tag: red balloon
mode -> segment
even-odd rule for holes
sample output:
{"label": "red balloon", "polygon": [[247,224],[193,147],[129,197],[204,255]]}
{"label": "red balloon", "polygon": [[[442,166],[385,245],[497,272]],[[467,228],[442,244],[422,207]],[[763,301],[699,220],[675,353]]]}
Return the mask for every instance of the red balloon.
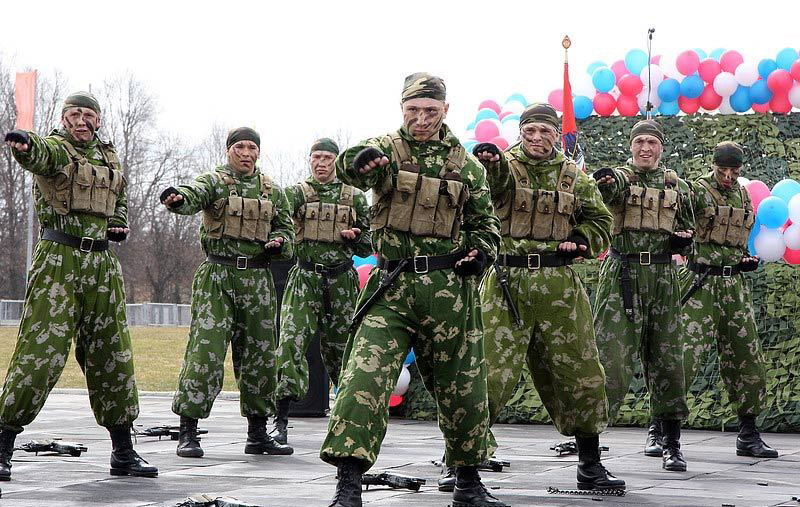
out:
{"label": "red balloon", "polygon": [[496,101],[489,99],[482,101],[478,107],[478,111],[484,108],[488,108],[494,110],[499,115],[501,111],[501,107]]}
{"label": "red balloon", "polygon": [[679,72],[685,76],[690,75],[697,71],[700,61],[699,57],[694,50],[686,50],[679,54],[676,59],[676,67]]}
{"label": "red balloon", "polygon": [[681,110],[682,111],[687,114],[694,114],[699,110],[700,106],[700,98],[696,98],[692,99],[682,96],[680,96],[678,100],[678,104]]}
{"label": "red balloon", "polygon": [[550,92],[548,96],[548,103],[552,106],[558,111],[563,111],[563,89],[557,89]]}
{"label": "red balloon", "polygon": [[661,55],[657,55],[652,57],[651,56],[650,63],[652,64],[659,65],[660,63]]}
{"label": "red balloon", "polygon": [[593,100],[594,109],[598,115],[606,117],[612,115],[616,108],[616,101],[613,96],[608,93],[598,93]]}
{"label": "red balloon", "polygon": [[789,71],[782,69],[777,69],[770,73],[767,79],[767,87],[775,94],[788,93],[793,84],[793,78]]}
{"label": "red balloon", "polygon": [[769,102],[770,109],[775,113],[781,114],[785,114],[791,112],[792,106],[787,93],[778,94],[776,93]]}
{"label": "red balloon", "polygon": [[612,64],[611,69],[615,73],[616,83],[625,75],[630,73],[629,72],[623,60],[618,60]]}
{"label": "red balloon", "polygon": [[621,116],[636,116],[639,112],[639,108],[636,95],[620,95],[617,101],[617,110]]}
{"label": "red balloon", "polygon": [[402,396],[391,394],[390,396],[389,407],[395,407],[399,405],[403,402],[403,396]]}
{"label": "red balloon", "polygon": [[722,101],[722,97],[716,93],[714,89],[712,84],[707,84],[699,98],[699,103],[702,108],[706,110],[711,111],[717,109],[721,105]]}
{"label": "red balloon", "polygon": [[499,114],[499,118],[501,121],[507,116],[514,113],[511,111],[505,111],[500,113]]}
{"label": "red balloon", "polygon": [[480,142],[487,142],[491,139],[500,135],[499,128],[496,123],[488,119],[479,121],[475,128],[475,139]]}
{"label": "red balloon", "polygon": [[363,289],[366,284],[369,277],[370,273],[374,266],[368,264],[364,264],[357,267],[356,270],[358,274],[359,280],[359,288]]}
{"label": "red balloon", "polygon": [[741,54],[734,50],[724,52],[722,55],[720,61],[722,71],[734,73],[737,67],[743,62],[743,58]]}
{"label": "red balloon", "polygon": [[621,94],[635,97],[637,95],[643,90],[643,84],[639,76],[631,74],[627,74],[620,78],[618,83],[618,87]]}
{"label": "red balloon", "polygon": [[769,108],[770,108],[768,101],[767,103],[761,104],[752,103],[751,107],[752,107],[753,111],[760,113],[765,113],[769,112]]}
{"label": "red balloon", "polygon": [[790,68],[790,71],[789,71],[791,75],[796,81],[800,82],[800,59],[799,59],[794,62]]}
{"label": "red balloon", "polygon": [[794,265],[800,264],[800,250],[794,250],[787,248],[784,254],[784,259],[787,264]]}
{"label": "red balloon", "polygon": [[746,184],[745,187],[751,199],[754,211],[756,213],[762,200],[770,196],[770,189],[761,180],[752,180]]}
{"label": "red balloon", "polygon": [[720,73],[722,69],[720,63],[712,58],[708,58],[699,63],[698,69],[700,77],[704,82],[709,83],[713,83],[714,78]]}
{"label": "red balloon", "polygon": [[506,150],[508,148],[509,144],[507,140],[503,137],[502,136],[498,136],[493,138],[489,141],[489,142],[495,145],[502,151]]}

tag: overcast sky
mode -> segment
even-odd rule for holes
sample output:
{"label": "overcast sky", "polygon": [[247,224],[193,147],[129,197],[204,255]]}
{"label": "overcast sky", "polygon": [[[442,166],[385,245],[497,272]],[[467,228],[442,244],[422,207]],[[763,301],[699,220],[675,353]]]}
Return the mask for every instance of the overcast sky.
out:
{"label": "overcast sky", "polygon": [[457,1],[312,1],[249,2],[108,1],[24,2],[14,12],[5,8],[0,36],[0,51],[21,69],[32,67],[49,74],[54,68],[63,71],[73,89],[85,89],[115,74],[131,71],[159,98],[160,127],[196,141],[208,134],[213,121],[228,126],[250,125],[261,131],[262,150],[289,151],[305,149],[316,136],[341,129],[350,132],[353,140],[385,133],[400,125],[399,97],[404,76],[415,71],[434,72],[445,79],[451,108],[447,122],[460,134],[473,118],[480,100],[492,98],[502,103],[509,94],[520,91],[529,101],[546,100],[548,92],[561,86],[563,54],[561,39],[568,33],[574,43],[569,55],[573,74],[585,73],[588,64],[598,59],[610,64],[633,48],[646,48],[646,28],[655,27],[653,54],[675,54],[688,48],[701,48],[708,52],[718,47],[739,50],[746,59],[773,58],[782,47],[800,47],[797,23],[800,18],[800,2],[722,2],[674,1],[629,2]]}

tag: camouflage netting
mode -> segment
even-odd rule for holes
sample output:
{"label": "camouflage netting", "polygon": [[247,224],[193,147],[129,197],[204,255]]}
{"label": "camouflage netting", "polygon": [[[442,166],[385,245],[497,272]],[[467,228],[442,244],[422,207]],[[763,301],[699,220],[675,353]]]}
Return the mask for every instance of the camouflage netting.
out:
{"label": "camouflage netting", "polygon": [[[800,114],[778,115],[698,115],[679,117],[660,117],[669,138],[663,160],[683,177],[692,179],[709,170],[713,147],[722,140],[734,140],[746,147],[746,161],[742,176],[763,181],[770,187],[786,177],[800,181]],[[790,266],[783,263],[770,263],[745,276],[751,280],[756,320],[767,361],[767,402],[758,422],[763,431],[800,432],[800,332],[800,266]],[[737,419],[728,402],[728,397],[720,375],[715,351],[699,373],[689,393],[690,415],[686,426],[697,429],[737,429]],[[621,117],[600,118],[592,117],[579,123],[581,140],[589,169],[623,164],[629,156],[628,133],[636,119]],[[500,423],[550,423],[549,418],[526,371],[507,407],[500,415]],[[649,400],[639,370],[614,424],[644,426],[649,422]],[[413,364],[412,381],[401,408],[403,416],[418,419],[435,419],[436,409],[433,400],[424,388]],[[598,279],[599,261],[590,261],[577,266],[592,298]]]}

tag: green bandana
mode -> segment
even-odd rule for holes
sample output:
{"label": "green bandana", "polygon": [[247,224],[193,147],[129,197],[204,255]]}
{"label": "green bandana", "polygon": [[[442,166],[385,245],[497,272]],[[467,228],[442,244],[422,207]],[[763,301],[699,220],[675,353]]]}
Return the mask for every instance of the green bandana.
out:
{"label": "green bandana", "polygon": [[551,105],[540,103],[536,103],[528,106],[520,117],[520,127],[528,123],[544,123],[554,127],[557,132],[560,130],[560,122],[556,111]]}
{"label": "green bandana", "polygon": [[87,108],[92,110],[100,116],[101,110],[100,106],[95,96],[88,92],[82,91],[78,91],[68,96],[64,101],[62,109],[62,115],[68,108],[77,107]]}
{"label": "green bandana", "polygon": [[248,127],[240,127],[229,131],[226,142],[226,149],[228,149],[238,141],[247,140],[254,142],[260,149],[260,136],[256,131]]}
{"label": "green bandana", "polygon": [[311,153],[315,151],[326,151],[338,155],[339,153],[339,148],[335,141],[329,138],[321,138],[316,140],[311,147],[310,152]]}
{"label": "green bandana", "polygon": [[638,121],[631,130],[630,139],[631,143],[637,136],[644,135],[650,135],[658,138],[663,145],[665,141],[665,137],[663,129],[659,123],[651,119]]}
{"label": "green bandana", "polygon": [[402,95],[402,102],[416,98],[429,98],[444,101],[446,96],[446,88],[442,79],[438,77],[425,73],[420,72],[409,75],[405,79]]}

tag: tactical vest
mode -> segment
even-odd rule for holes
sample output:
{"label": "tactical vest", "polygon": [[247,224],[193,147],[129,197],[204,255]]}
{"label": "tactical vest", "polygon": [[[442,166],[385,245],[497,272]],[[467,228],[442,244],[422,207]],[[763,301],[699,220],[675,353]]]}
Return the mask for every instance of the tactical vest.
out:
{"label": "tactical vest", "polygon": [[497,205],[497,213],[501,223],[501,235],[519,239],[551,240],[562,241],[567,238],[575,223],[574,214],[576,206],[574,191],[578,168],[573,162],[567,159],[562,163],[555,190],[532,189],[526,166],[512,154],[509,164],[515,184],[515,192],[513,197]]}
{"label": "tactical vest", "polygon": [[456,239],[459,234],[463,216],[463,208],[469,191],[462,181],[461,171],[466,161],[466,152],[460,144],[451,148],[438,178],[420,174],[420,165],[412,163],[410,148],[398,131],[387,136],[388,141],[392,143],[392,162],[399,170],[390,172],[377,192],[377,201],[370,209],[371,227],[373,231],[385,228],[421,236]]}
{"label": "tactical vest", "polygon": [[253,241],[267,242],[271,231],[271,224],[274,213],[273,204],[271,200],[272,182],[264,172],[259,173],[260,183],[260,198],[247,198],[238,196],[235,180],[229,175],[221,171],[217,171],[218,176],[228,188],[229,196],[214,201],[210,206],[203,210],[203,224],[206,235],[212,239],[226,238]]}
{"label": "tactical vest", "polygon": [[705,207],[698,218],[698,241],[702,243],[714,243],[719,245],[746,248],[748,243],[750,233],[755,221],[755,215],[751,210],[751,203],[748,193],[740,185],[740,192],[743,205],[741,209],[727,205],[726,201],[719,191],[706,180],[702,179],[697,182],[706,189],[716,205]]}
{"label": "tactical vest", "polygon": [[98,143],[99,149],[106,165],[92,165],[84,155],[79,153],[67,139],[59,135],[53,135],[59,139],[69,155],[70,161],[53,176],[35,175],[35,181],[45,200],[60,215],[66,215],[72,212],[80,212],[108,218],[114,216],[117,199],[126,184],[119,160],[111,144]]}
{"label": "tactical vest", "polygon": [[304,181],[299,185],[302,190],[305,203],[301,205],[293,218],[297,242],[308,240],[342,243],[343,239],[340,233],[343,230],[352,228],[356,219],[356,211],[353,203],[354,187],[343,184],[340,193],[338,203],[322,203],[312,185]]}
{"label": "tactical vest", "polygon": [[650,188],[641,186],[639,176],[634,173],[626,175],[630,184],[628,192],[621,203],[611,205],[610,210],[614,217],[614,225],[613,234],[616,235],[623,231],[650,231],[671,234],[675,231],[679,197],[677,189],[678,183],[677,173],[672,170],[664,170],[664,189],[658,188]]}

